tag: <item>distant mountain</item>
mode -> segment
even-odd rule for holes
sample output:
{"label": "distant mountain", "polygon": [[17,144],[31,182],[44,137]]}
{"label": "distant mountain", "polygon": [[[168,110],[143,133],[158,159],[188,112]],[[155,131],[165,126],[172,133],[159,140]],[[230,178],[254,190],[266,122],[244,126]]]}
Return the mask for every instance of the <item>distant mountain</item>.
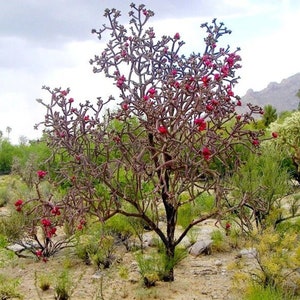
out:
{"label": "distant mountain", "polygon": [[298,108],[298,106],[300,99],[296,95],[300,87],[300,72],[286,79],[284,79],[279,83],[273,82],[269,83],[267,87],[260,91],[254,91],[250,88],[242,98],[242,103],[245,104],[249,103],[263,107],[269,104],[276,108],[279,113],[283,111],[290,111]]}

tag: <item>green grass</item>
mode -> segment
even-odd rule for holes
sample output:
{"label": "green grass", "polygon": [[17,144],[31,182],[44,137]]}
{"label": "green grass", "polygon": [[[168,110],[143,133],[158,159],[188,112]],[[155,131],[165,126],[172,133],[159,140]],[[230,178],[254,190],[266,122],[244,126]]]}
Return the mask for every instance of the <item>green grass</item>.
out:
{"label": "green grass", "polygon": [[287,295],[282,292],[271,287],[264,288],[261,286],[255,285],[250,288],[250,289],[242,300],[293,300],[300,299],[295,297]]}

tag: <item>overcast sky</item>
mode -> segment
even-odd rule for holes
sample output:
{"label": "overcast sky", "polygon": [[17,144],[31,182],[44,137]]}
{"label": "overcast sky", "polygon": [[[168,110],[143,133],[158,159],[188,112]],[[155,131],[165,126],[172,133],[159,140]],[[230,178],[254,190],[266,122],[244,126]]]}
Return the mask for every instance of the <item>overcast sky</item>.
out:
{"label": "overcast sky", "polygon": [[[40,89],[44,85],[53,87],[71,88],[72,97],[77,101],[92,100],[99,96],[107,97],[111,92],[107,85],[100,74],[94,74],[88,60],[101,52],[105,44],[90,33],[92,28],[99,29],[105,21],[103,14],[104,9],[114,7],[121,10],[125,22],[131,1],[119,0],[0,0],[0,129],[7,138],[7,127],[12,128],[9,137],[12,143],[17,144],[21,135],[31,139],[38,138],[42,133],[33,129],[34,125],[44,119],[45,112],[44,107],[36,102],[36,98],[47,99],[48,94]],[[186,43],[185,48],[186,54],[203,51],[204,30],[199,27],[204,22],[209,22],[214,18],[225,23],[232,33],[225,43],[230,45],[233,50],[241,46],[242,68],[238,71],[241,79],[234,91],[242,97],[249,88],[260,90],[266,87],[269,82],[276,82],[300,72],[300,39],[299,35],[300,21],[300,1],[295,0],[178,0],[145,0],[136,4],[143,3],[156,14],[149,25],[154,27],[157,37],[164,35],[174,35],[177,31]]]}

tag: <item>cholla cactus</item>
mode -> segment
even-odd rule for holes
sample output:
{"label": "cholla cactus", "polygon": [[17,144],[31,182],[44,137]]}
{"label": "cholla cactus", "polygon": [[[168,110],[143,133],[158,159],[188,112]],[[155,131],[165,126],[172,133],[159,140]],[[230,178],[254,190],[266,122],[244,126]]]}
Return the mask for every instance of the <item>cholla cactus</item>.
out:
{"label": "cholla cactus", "polygon": [[[90,62],[93,66],[95,73],[101,72],[111,79],[120,96],[117,100],[111,97],[106,101],[99,98],[95,105],[88,101],[77,106],[70,90],[52,89],[44,87],[52,96],[49,104],[39,101],[47,107],[47,115],[43,123],[50,147],[54,154],[60,155],[60,165],[57,179],[69,183],[69,187],[64,203],[75,210],[77,214],[87,214],[96,216],[99,220],[104,221],[118,213],[139,218],[151,229],[155,231],[165,246],[168,260],[174,259],[175,248],[193,226],[211,217],[220,217],[224,212],[222,205],[223,189],[220,182],[220,173],[218,167],[235,169],[240,161],[237,145],[254,149],[258,147],[262,132],[248,130],[246,125],[253,121],[253,114],[262,112],[260,107],[248,105],[249,111],[240,115],[235,109],[241,105],[241,99],[232,91],[239,78],[234,74],[240,67],[239,49],[231,51],[229,46],[224,48],[218,46],[219,39],[232,32],[214,19],[211,25],[203,23],[202,27],[206,32],[203,54],[192,53],[189,57],[181,54],[184,43],[179,32],[157,39],[154,28],[145,26],[155,14],[143,5],[138,6],[131,4],[129,27],[119,24],[120,13],[117,9],[105,10],[106,23],[100,30],[91,30],[100,39],[108,32],[110,39],[100,55],[95,56]],[[193,203],[202,193],[215,188],[216,201],[212,210],[201,213],[185,228],[180,236],[176,239],[175,232],[178,211],[183,205]],[[165,280],[174,280],[173,267],[163,276]],[[108,110],[103,115],[103,109],[117,103],[119,108],[112,112]],[[167,230],[158,222],[162,212],[166,220]]]}

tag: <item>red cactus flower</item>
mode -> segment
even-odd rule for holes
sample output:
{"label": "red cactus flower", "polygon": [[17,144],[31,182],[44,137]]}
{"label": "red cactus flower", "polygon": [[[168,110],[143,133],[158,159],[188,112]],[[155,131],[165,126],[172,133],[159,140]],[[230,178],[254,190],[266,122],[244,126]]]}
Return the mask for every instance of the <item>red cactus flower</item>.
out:
{"label": "red cactus flower", "polygon": [[85,219],[81,219],[80,222],[81,225],[86,225],[86,220]]}
{"label": "red cactus flower", "polygon": [[42,250],[37,250],[35,253],[37,257],[42,257]]}
{"label": "red cactus flower", "polygon": [[215,73],[217,74],[214,74],[214,79],[215,81],[219,81],[221,79],[221,75],[219,73]]}
{"label": "red cactus flower", "polygon": [[202,150],[202,154],[205,160],[210,160],[211,155],[211,151],[208,147],[204,147]]}
{"label": "red cactus flower", "polygon": [[150,98],[151,98],[155,95],[156,91],[157,90],[153,87],[148,90],[148,94],[150,94]]}
{"label": "red cactus flower", "polygon": [[179,89],[180,87],[180,83],[177,81],[175,81],[173,85],[176,89]]}
{"label": "red cactus flower", "polygon": [[63,90],[62,92],[61,90],[61,95],[63,96],[67,96],[68,92],[67,90]]}
{"label": "red cactus flower", "polygon": [[48,219],[42,219],[41,222],[44,227],[50,227],[51,225],[51,221]]}
{"label": "red cactus flower", "polygon": [[39,179],[42,179],[46,176],[47,172],[42,170],[38,170],[37,173]]}
{"label": "red cactus flower", "polygon": [[196,118],[194,121],[195,124],[198,125],[198,129],[199,131],[203,131],[206,130],[206,123],[204,119],[202,118]]}
{"label": "red cactus flower", "polygon": [[196,125],[200,125],[204,123],[205,122],[203,118],[196,118],[194,121],[194,122]]}
{"label": "red cactus flower", "polygon": [[123,102],[121,106],[123,110],[127,111],[129,108],[129,104],[125,102],[124,104]]}
{"label": "red cactus flower", "polygon": [[206,128],[206,122],[203,122],[203,123],[199,125],[198,129],[199,131],[203,131],[206,130],[207,126]]}
{"label": "red cactus flower", "polygon": [[18,200],[13,204],[17,207],[24,205],[23,204],[23,200],[19,199],[20,200]]}
{"label": "red cactus flower", "polygon": [[211,103],[216,106],[219,105],[219,101],[215,99],[213,99],[212,98]]}
{"label": "red cactus flower", "polygon": [[56,215],[54,216],[59,216],[61,213],[59,207],[55,206],[54,206],[51,211],[51,214]]}
{"label": "red cactus flower", "polygon": [[50,231],[49,231],[51,234],[52,235],[56,234],[57,228],[55,227],[50,228]]}
{"label": "red cactus flower", "polygon": [[176,76],[177,75],[177,71],[178,70],[174,69],[171,71],[171,75]]}
{"label": "red cactus flower", "polygon": [[204,86],[207,87],[210,81],[210,78],[208,76],[204,76],[201,78],[201,82],[202,81]]}
{"label": "red cactus flower", "polygon": [[258,147],[260,143],[258,139],[253,139],[252,142],[253,145],[257,147]]}
{"label": "red cactus flower", "polygon": [[227,77],[229,74],[229,67],[225,65],[221,68],[221,70],[222,76]]}
{"label": "red cactus flower", "polygon": [[179,40],[180,38],[180,34],[177,32],[174,36],[175,41],[176,40]]}
{"label": "red cactus flower", "polygon": [[123,75],[121,76],[117,79],[117,84],[116,82],[117,87],[121,88],[124,84],[126,80],[125,76]]}
{"label": "red cactus flower", "polygon": [[207,104],[206,107],[207,111],[213,111],[214,109],[213,105],[209,104]]}
{"label": "red cactus flower", "polygon": [[230,89],[227,90],[227,95],[231,97],[233,97],[234,96],[234,92]]}
{"label": "red cactus flower", "polygon": [[272,136],[273,138],[277,138],[278,137],[278,133],[276,132],[272,132]]}
{"label": "red cactus flower", "polygon": [[168,131],[166,127],[162,125],[158,127],[158,129],[159,133],[164,134],[168,133]]}

